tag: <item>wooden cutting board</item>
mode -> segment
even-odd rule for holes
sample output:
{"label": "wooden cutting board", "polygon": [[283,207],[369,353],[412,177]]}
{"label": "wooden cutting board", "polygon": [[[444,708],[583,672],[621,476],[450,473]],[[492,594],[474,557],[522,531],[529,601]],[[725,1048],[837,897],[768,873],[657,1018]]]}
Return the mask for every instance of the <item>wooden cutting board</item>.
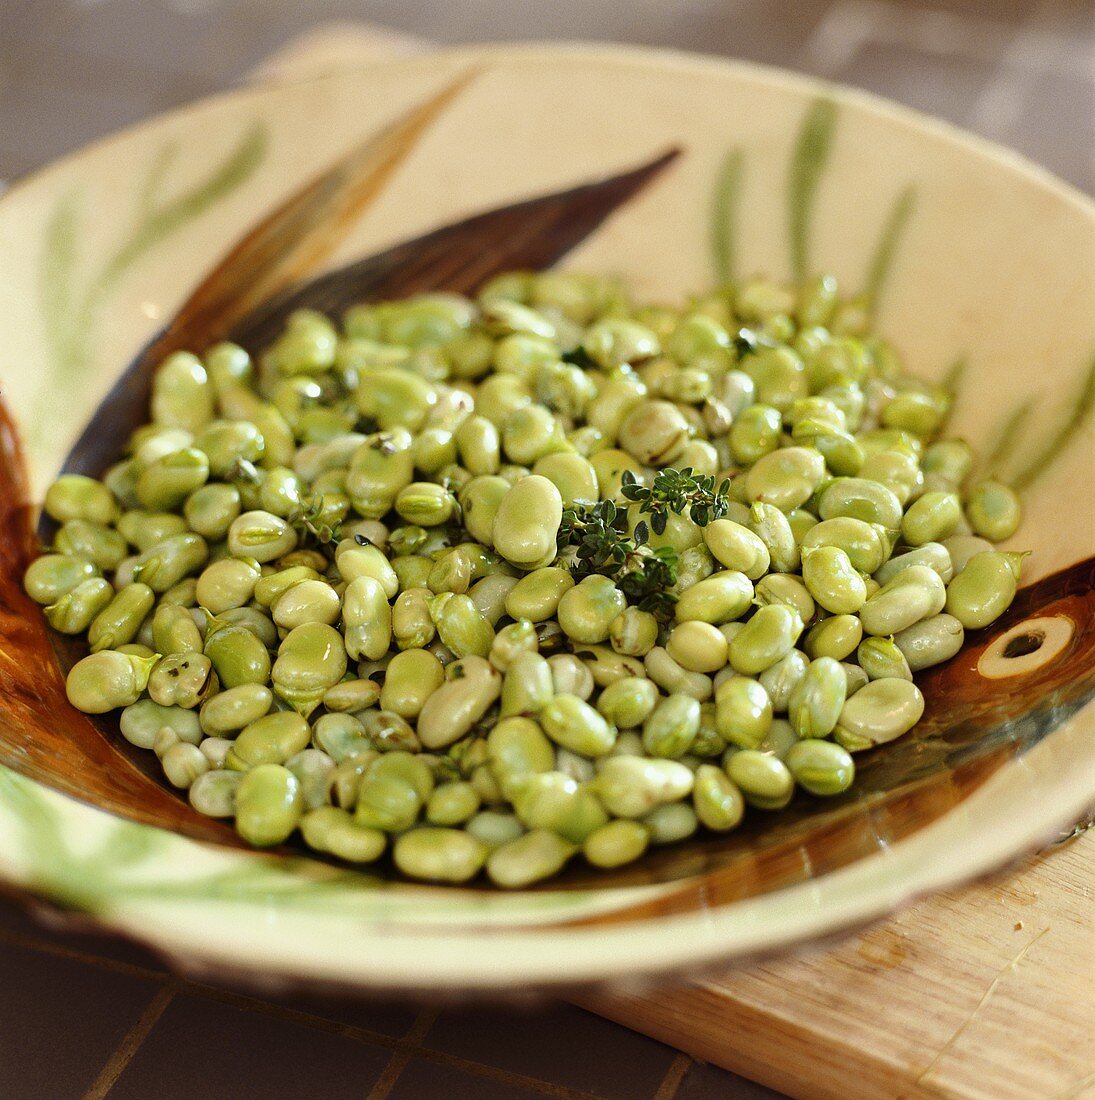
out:
{"label": "wooden cutting board", "polygon": [[670,990],[583,1000],[581,1005],[692,1054],[797,1097],[830,1100],[908,1100],[939,1097],[1032,1100],[1095,1097],[1095,830],[1091,830],[983,883],[929,897],[854,935]]}
{"label": "wooden cutting board", "polygon": [[[687,1052],[796,1097],[824,1100],[911,1100],[949,1098],[1036,1100],[1095,1097],[1095,829],[983,884],[930,897],[855,935],[769,961],[740,966],[723,975],[666,990],[582,1000],[583,1006]],[[260,79],[300,79],[349,64],[360,64],[429,49],[429,43],[363,23],[322,26],[269,58],[255,75]]]}

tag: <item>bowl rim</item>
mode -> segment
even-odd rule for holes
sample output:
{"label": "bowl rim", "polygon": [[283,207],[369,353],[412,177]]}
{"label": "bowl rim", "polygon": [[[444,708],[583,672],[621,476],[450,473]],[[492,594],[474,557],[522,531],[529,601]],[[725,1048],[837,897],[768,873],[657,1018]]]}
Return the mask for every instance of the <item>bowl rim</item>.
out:
{"label": "bowl rim", "polygon": [[[453,953],[454,932],[383,929],[357,957],[350,974],[330,954],[300,953],[300,942],[282,928],[282,942],[266,937],[223,945],[193,932],[185,905],[172,914],[157,908],[155,927],[141,926],[141,906],[90,917],[93,923],[145,943],[185,968],[215,968],[379,991],[457,989],[485,991],[524,988],[550,989],[708,968],[732,958],[756,956],[867,923],[920,896],[985,875],[1034,848],[1072,821],[1095,797],[1095,758],[1064,781],[1053,811],[994,834],[987,843],[950,852],[947,862],[932,861],[926,846],[937,821],[896,845],[829,874],[709,912],[591,928],[498,929],[483,937],[495,954],[487,969],[470,953]],[[452,62],[579,61],[592,65],[649,68],[681,74],[709,72],[806,96],[825,95],[889,123],[963,149],[1039,189],[1095,224],[1095,199],[1013,149],[869,92],[762,64],[676,50],[565,42],[561,43],[511,43],[432,50],[422,56],[339,66],[322,74],[242,85],[167,111],[99,139],[13,182],[0,197],[0,206],[91,154],[157,131],[165,123],[230,104],[257,102],[278,89],[334,83],[355,74],[430,72],[440,59]],[[820,899],[782,924],[776,934],[749,916],[763,900],[791,893]],[[971,798],[986,798],[1001,778],[994,775]],[[1088,720],[1095,704],[1089,704],[1064,726]],[[391,950],[399,940],[407,951]],[[79,802],[94,813],[109,813]]]}

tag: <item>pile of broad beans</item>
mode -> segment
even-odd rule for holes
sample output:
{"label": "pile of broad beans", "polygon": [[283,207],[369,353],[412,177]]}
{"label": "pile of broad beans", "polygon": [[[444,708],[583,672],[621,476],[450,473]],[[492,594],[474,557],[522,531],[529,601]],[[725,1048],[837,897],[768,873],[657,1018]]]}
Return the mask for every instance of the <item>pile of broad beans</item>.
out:
{"label": "pile of broad beans", "polygon": [[566,272],[495,277],[474,300],[438,294],[350,309],[340,328],[318,313],[299,312],[258,360],[231,343],[167,358],[154,379],[150,418],[102,480],[64,474],[43,502],[57,526],[52,548],[29,567],[24,584],[58,632],[87,636],[91,653],[68,674],[68,699],[87,714],[121,709],[121,734],[159,757],[166,777],[203,814],[230,819],[252,845],[277,845],[298,832],[312,849],[360,865],[390,852],[396,868],[416,880],[463,883],[484,871],[497,886],[520,887],[555,874],[577,853],[595,867],[615,868],[700,830],[733,831],[748,809],[780,811],[796,793],[837,796],[854,782],[854,754],[906,734],[925,709],[913,674],[956,655],[967,630],[989,625],[1014,598],[1022,555],[993,550],[1019,526],[1019,501],[1006,485],[971,478],[975,458],[964,440],[942,437],[950,394],[904,373],[894,347],[870,332],[862,302],[841,299],[831,276],[789,289],[760,279],[722,288],[679,309],[632,304],[617,281]]}

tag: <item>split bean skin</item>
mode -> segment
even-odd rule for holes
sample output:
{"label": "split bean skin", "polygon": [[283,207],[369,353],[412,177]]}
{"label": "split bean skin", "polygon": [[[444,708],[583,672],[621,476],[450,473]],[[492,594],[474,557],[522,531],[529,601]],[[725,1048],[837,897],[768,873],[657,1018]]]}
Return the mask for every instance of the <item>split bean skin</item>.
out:
{"label": "split bean skin", "polygon": [[855,784],[855,755],[912,732],[925,710],[918,674],[959,654],[968,632],[993,625],[1016,597],[1024,554],[996,548],[1021,530],[1022,506],[1014,490],[992,477],[976,481],[974,448],[943,433],[951,396],[905,373],[894,349],[873,334],[861,300],[844,297],[830,275],[787,288],[760,278],[716,289],[681,308],[636,306],[614,278],[555,271],[494,277],[475,299],[440,293],[352,307],[340,324],[301,309],[257,359],[232,344],[169,356],[153,379],[149,416],[102,479],[64,473],[46,492],[43,507],[55,529],[22,581],[53,629],[89,644],[66,678],[68,701],[87,714],[119,710],[122,737],[158,757],[164,780],[202,814],[230,820],[247,843],[271,848],[299,836],[315,852],[360,866],[380,861],[415,881],[522,889],[562,871],[577,854],[593,869],[626,868],[655,846],[736,830],[746,817],[780,812],[792,799],[838,798]]}

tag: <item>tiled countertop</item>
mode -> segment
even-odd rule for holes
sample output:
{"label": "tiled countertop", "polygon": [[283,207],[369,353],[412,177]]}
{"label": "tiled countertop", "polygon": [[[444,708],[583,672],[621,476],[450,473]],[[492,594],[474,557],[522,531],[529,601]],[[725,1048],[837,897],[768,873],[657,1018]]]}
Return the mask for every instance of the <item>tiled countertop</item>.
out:
{"label": "tiled countertop", "polygon": [[435,1100],[532,1100],[543,1096],[566,1100],[774,1100],[778,1095],[577,1008],[559,1004],[528,1008],[449,1007],[257,996],[171,977],[156,959],[135,947],[91,936],[49,932],[7,903],[0,905],[0,1097],[11,1100],[245,1100]]}
{"label": "tiled countertop", "polygon": [[[1095,190],[1095,14],[1085,0],[672,0],[557,0],[547,5],[506,0],[55,0],[0,0],[0,186],[97,136],[241,80],[270,53],[322,22],[362,19],[437,42],[549,38],[591,38],[697,49],[791,67],[887,95],[1014,146],[1086,190]],[[505,1100],[538,1096],[638,1100],[759,1100],[777,1095],[573,1007],[557,1005],[521,1010],[370,1004],[259,997],[174,979],[149,954],[95,937],[52,932],[0,901],[0,1099],[61,1100],[79,1097],[145,1100],[316,1097]],[[322,39],[338,57],[337,38]]]}

